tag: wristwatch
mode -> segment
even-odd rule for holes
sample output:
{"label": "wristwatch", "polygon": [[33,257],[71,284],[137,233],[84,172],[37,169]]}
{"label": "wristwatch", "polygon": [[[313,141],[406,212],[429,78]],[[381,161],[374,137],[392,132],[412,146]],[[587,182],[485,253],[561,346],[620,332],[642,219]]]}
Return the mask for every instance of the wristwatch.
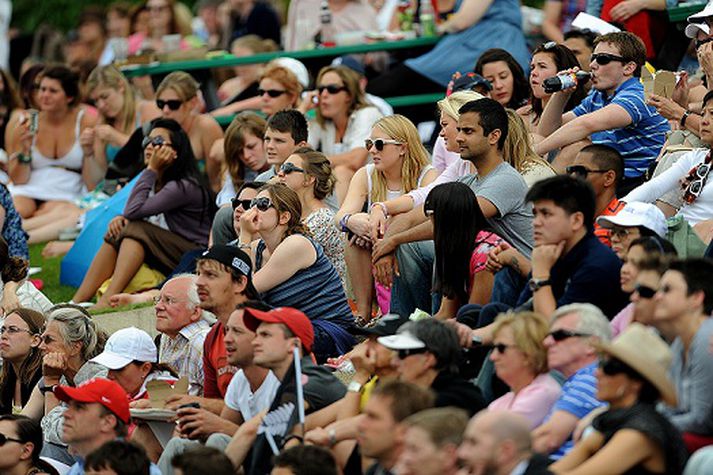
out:
{"label": "wristwatch", "polygon": [[349,218],[351,217],[351,213],[347,213],[340,219],[339,224],[340,228],[342,232],[349,232],[349,229],[347,225],[348,223]]}
{"label": "wristwatch", "polygon": [[680,125],[681,127],[685,127],[685,124],[687,119],[691,114],[691,112],[687,110],[683,113],[683,114],[680,120]]}
{"label": "wristwatch", "polygon": [[59,385],[52,385],[48,386],[44,384],[44,379],[41,379],[38,385],[38,388],[41,394],[44,395],[48,392],[54,392],[54,389]]}
{"label": "wristwatch", "polygon": [[531,278],[528,283],[529,288],[533,293],[542,288],[543,287],[551,285],[551,281],[549,278],[545,279],[541,279]]}
{"label": "wristwatch", "polygon": [[357,382],[357,381],[351,380],[347,387],[347,391],[350,392],[360,393],[362,389],[363,385]]}

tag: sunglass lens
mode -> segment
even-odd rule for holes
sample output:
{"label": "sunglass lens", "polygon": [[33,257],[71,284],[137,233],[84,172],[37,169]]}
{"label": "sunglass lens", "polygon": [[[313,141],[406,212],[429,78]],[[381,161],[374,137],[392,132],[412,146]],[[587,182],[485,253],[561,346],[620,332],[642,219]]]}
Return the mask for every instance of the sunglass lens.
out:
{"label": "sunglass lens", "polygon": [[570,175],[574,175],[578,177],[585,178],[587,177],[588,173],[587,169],[583,166],[574,165],[566,167],[566,172]]}
{"label": "sunglass lens", "polygon": [[646,286],[637,286],[636,289],[640,297],[646,299],[650,299],[654,297],[656,293],[656,290],[650,287]]}

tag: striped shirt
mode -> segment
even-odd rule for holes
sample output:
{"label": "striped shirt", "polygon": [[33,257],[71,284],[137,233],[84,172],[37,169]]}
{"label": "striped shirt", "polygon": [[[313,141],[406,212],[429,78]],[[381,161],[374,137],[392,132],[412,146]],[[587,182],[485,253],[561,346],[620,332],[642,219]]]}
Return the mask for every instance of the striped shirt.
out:
{"label": "striped shirt", "polygon": [[[596,399],[597,385],[595,373],[598,363],[596,362],[582,368],[565,381],[562,387],[561,396],[555,403],[550,413],[545,420],[546,423],[556,411],[564,411],[570,413],[578,419],[581,419],[594,409],[605,404]],[[567,454],[574,445],[571,436],[562,446],[550,455],[550,458],[556,460]]]}
{"label": "striped shirt", "polygon": [[625,109],[633,122],[629,125],[622,128],[599,131],[591,134],[591,139],[594,144],[601,144],[609,146],[617,150],[624,160],[625,168],[625,177],[632,178],[643,175],[653,161],[658,155],[666,139],[665,135],[670,128],[667,120],[657,112],[655,108],[646,104],[643,93],[643,87],[638,78],[630,78],[619,86],[611,97],[606,97],[605,92],[593,89],[587,97],[576,107],[571,111],[578,117],[599,110],[610,104],[615,104]]}

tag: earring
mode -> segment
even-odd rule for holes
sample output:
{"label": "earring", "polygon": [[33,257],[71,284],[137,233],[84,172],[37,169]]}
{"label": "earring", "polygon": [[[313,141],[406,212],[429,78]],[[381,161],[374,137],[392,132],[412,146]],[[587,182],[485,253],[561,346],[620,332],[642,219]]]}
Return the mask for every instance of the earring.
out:
{"label": "earring", "polygon": [[621,386],[619,386],[616,392],[616,397],[619,398],[623,397],[625,393],[627,388],[623,385]]}

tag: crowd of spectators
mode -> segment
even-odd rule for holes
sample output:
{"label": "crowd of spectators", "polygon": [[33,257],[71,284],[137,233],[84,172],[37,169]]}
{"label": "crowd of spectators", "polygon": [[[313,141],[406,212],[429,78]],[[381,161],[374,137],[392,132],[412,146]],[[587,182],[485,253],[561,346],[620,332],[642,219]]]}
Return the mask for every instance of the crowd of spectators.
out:
{"label": "crowd of spectators", "polygon": [[[399,475],[530,474],[706,474],[713,462],[713,187],[706,184],[713,165],[713,1],[679,28],[662,16],[676,1],[545,1],[540,36],[524,31],[521,4],[513,0],[412,1],[386,0],[199,0],[192,11],[178,0],[152,0],[85,7],[55,56],[26,57],[15,80],[9,68],[0,70],[0,474],[387,474]],[[421,34],[441,36],[430,50],[341,56],[329,63],[291,58],[292,51],[329,47],[389,30],[411,30],[411,19],[421,20]],[[83,261],[79,285],[69,302],[51,302],[29,274],[29,245],[43,245],[42,255]],[[284,50],[285,57],[211,71],[173,71],[160,77],[129,74],[131,63],[204,57],[207,50],[225,50],[237,58]],[[641,71],[676,70],[674,90],[652,95]],[[608,33],[572,28],[573,18],[585,11],[621,28]],[[392,97],[442,93],[436,103],[399,105]],[[96,313],[128,308],[107,333]],[[149,306],[152,321],[137,319],[128,305]]]}

